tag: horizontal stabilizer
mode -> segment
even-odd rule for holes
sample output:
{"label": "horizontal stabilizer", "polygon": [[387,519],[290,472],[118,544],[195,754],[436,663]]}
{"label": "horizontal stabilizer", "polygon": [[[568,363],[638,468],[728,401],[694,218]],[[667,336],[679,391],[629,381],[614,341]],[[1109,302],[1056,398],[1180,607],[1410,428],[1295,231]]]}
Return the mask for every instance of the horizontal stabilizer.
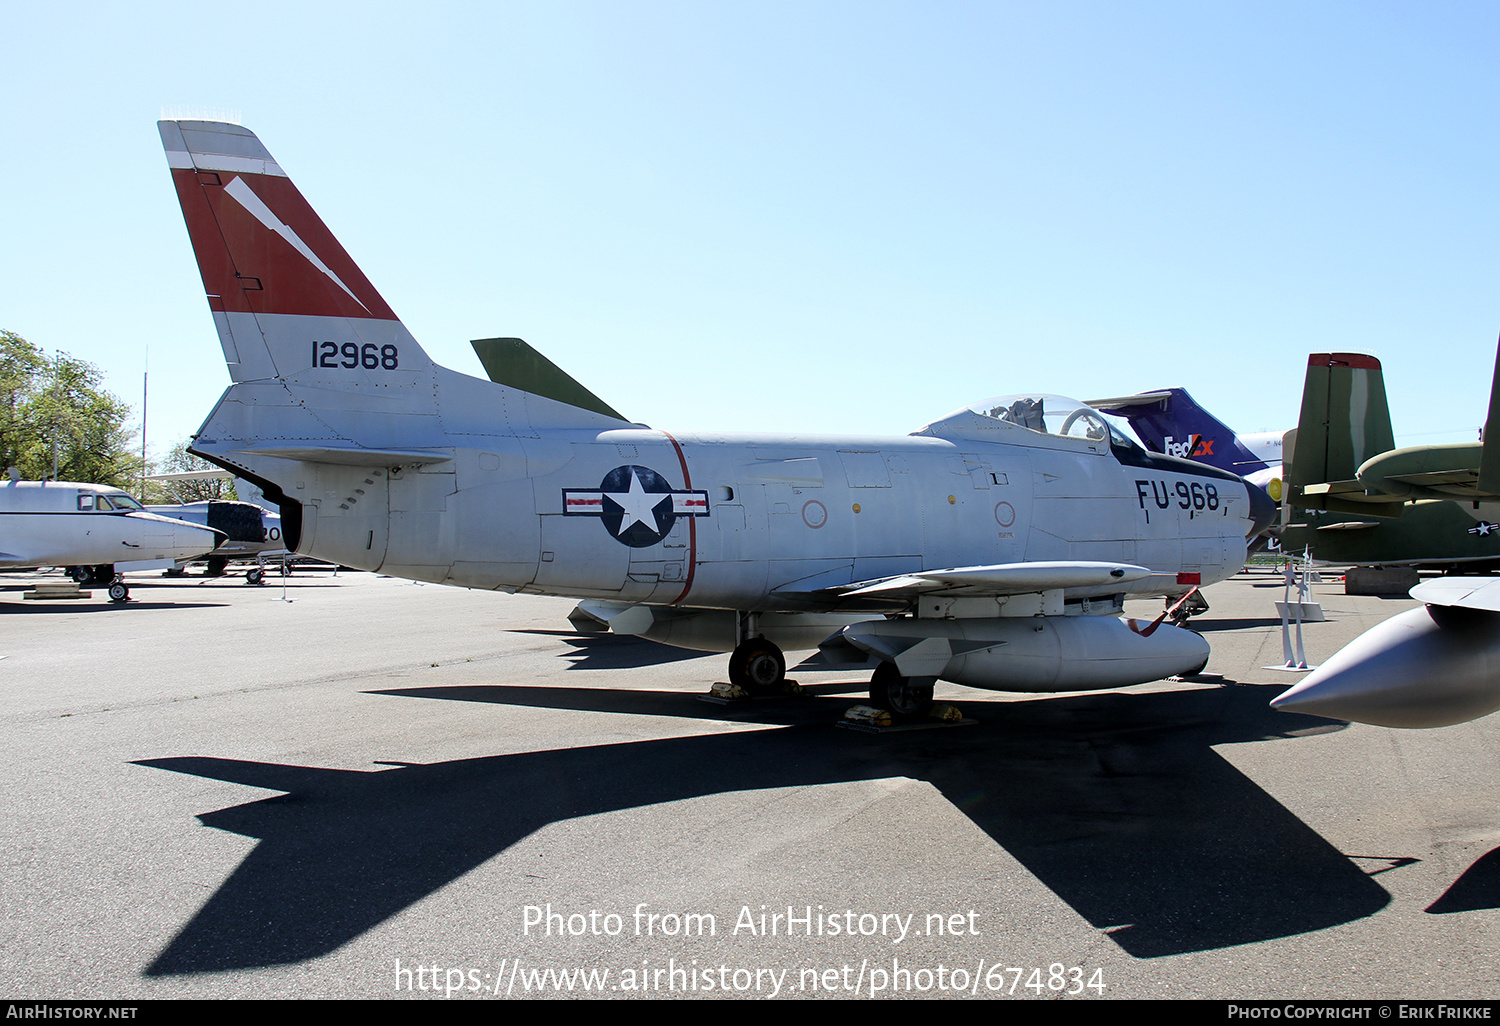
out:
{"label": "horizontal stabilizer", "polygon": [[352,466],[387,466],[432,464],[452,460],[452,454],[438,451],[417,449],[405,450],[363,448],[355,446],[342,447],[320,446],[282,446],[232,450],[239,454],[271,457],[304,462]]}
{"label": "horizontal stabilizer", "polygon": [[1240,476],[1269,469],[1270,465],[1247,447],[1232,430],[1197,403],[1185,389],[1176,387],[1145,392],[1134,395],[1090,400],[1086,404],[1103,412],[1125,417],[1142,442],[1152,451],[1194,460]]}
{"label": "horizontal stabilizer", "polygon": [[629,423],[627,419],[523,340],[518,338],[490,338],[470,341],[491,381]]}
{"label": "horizontal stabilizer", "polygon": [[1087,400],[1086,405],[1104,412],[1119,413],[1129,408],[1162,404],[1170,400],[1174,394],[1173,389],[1163,389],[1110,398]]}

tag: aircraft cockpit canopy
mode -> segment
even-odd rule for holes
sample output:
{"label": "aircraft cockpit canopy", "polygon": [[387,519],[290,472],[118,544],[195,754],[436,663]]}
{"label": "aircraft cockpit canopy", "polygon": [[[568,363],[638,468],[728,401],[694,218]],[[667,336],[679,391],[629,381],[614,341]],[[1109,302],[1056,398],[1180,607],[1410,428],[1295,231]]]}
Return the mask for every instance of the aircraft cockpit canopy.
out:
{"label": "aircraft cockpit canopy", "polygon": [[1109,441],[1111,445],[1131,447],[1133,443],[1096,410],[1078,401],[1058,395],[1035,394],[1002,396],[984,400],[968,407],[969,411],[980,416],[1036,431],[1043,434],[1099,442]]}
{"label": "aircraft cockpit canopy", "polygon": [[144,507],[137,499],[122,491],[85,491],[81,490],[78,495],[78,510],[89,510],[108,511],[112,510],[133,511],[144,511]]}

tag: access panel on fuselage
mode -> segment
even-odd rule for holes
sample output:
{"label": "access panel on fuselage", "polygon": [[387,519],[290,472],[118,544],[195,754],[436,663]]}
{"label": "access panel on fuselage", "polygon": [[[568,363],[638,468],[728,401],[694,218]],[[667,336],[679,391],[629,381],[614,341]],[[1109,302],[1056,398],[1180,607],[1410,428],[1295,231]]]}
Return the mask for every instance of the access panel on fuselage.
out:
{"label": "access panel on fuselage", "polygon": [[1025,559],[1027,533],[1032,522],[1032,495],[1029,452],[1021,447],[997,447],[996,451],[963,453],[946,457],[943,464],[947,473],[935,481],[924,511],[924,547],[928,569],[1012,563]]}
{"label": "access panel on fuselage", "polygon": [[1037,449],[1032,452],[1033,519],[1025,557],[1031,561],[1073,560],[1142,563],[1152,568],[1175,569],[1181,550],[1176,534],[1164,525],[1149,525],[1136,509],[1136,496],[1119,463],[1107,452],[1100,453],[1072,447],[1068,449]]}
{"label": "access panel on fuselage", "polygon": [[299,466],[302,473],[290,475],[301,485],[290,494],[303,503],[303,531],[299,551],[309,553],[320,559],[363,570],[378,570],[386,557],[390,515],[386,468],[315,463],[304,463]]}

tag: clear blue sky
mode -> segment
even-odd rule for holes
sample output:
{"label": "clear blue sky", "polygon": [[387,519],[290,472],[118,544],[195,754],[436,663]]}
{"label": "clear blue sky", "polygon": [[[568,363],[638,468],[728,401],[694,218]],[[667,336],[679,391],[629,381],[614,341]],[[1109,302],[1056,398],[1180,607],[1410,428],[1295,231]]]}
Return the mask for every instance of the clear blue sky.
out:
{"label": "clear blue sky", "polygon": [[258,134],[420,341],[441,363],[479,374],[469,338],[522,336],[628,416],[668,429],[904,433],[984,395],[1041,390],[1085,398],[1180,384],[1241,432],[1293,426],[1308,352],[1357,349],[1381,356],[1402,442],[1469,440],[1483,416],[1500,324],[1498,119],[1500,7],[1487,3],[707,3],[549,3],[11,5],[6,14],[0,171],[0,326],[100,365],[110,389],[137,405],[149,346],[153,451],[194,431],[228,382],[153,122],[164,114],[229,111]]}

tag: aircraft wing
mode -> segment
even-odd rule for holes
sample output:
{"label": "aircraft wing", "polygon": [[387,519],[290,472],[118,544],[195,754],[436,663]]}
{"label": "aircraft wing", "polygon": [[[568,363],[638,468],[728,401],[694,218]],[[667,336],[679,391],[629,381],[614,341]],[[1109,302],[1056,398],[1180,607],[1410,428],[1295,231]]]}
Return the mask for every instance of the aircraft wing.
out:
{"label": "aircraft wing", "polygon": [[1500,612],[1500,581],[1493,578],[1456,576],[1431,579],[1410,589],[1410,596],[1429,605],[1470,609],[1488,612]]}
{"label": "aircraft wing", "polygon": [[1135,565],[1092,561],[1056,561],[1004,564],[931,570],[865,581],[827,590],[846,598],[899,598],[910,599],[933,595],[973,597],[1000,597],[1074,588],[1096,588],[1127,584],[1152,576],[1152,570]]}
{"label": "aircraft wing", "polygon": [[954,595],[1024,595],[1039,591],[1055,591],[1059,588],[1101,588],[1118,583],[1129,583],[1151,576],[1151,570],[1124,562],[1004,562],[986,567],[954,567],[949,570],[925,570],[858,582],[834,590],[848,598],[876,597],[889,598],[900,597],[915,598],[931,594]]}
{"label": "aircraft wing", "polygon": [[261,446],[231,450],[242,455],[270,456],[291,461],[351,466],[386,465],[422,465],[451,461],[451,454],[440,450],[420,449],[381,449],[351,445],[315,445]]}

